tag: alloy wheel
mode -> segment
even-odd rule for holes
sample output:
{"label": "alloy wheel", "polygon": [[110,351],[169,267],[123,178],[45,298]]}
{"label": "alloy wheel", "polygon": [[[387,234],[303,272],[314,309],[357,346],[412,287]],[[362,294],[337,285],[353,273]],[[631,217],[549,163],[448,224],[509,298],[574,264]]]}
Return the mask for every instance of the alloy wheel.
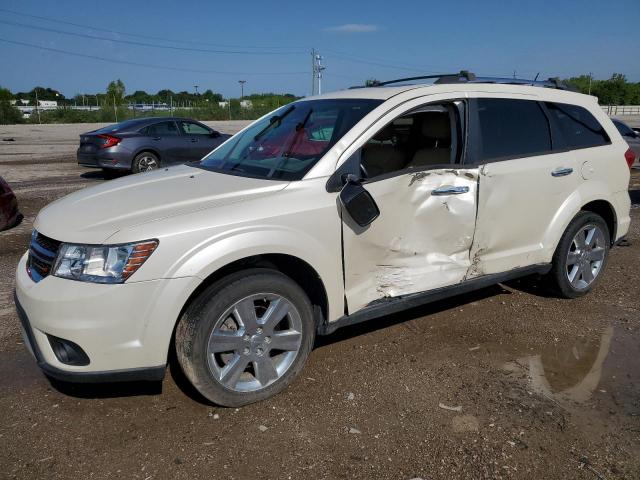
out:
{"label": "alloy wheel", "polygon": [[599,226],[592,224],[587,224],[580,229],[573,238],[567,257],[566,266],[566,271],[567,277],[572,287],[577,290],[583,290],[589,287],[593,283],[600,272],[604,263],[606,252],[605,234]]}
{"label": "alloy wheel", "polygon": [[145,155],[139,159],[138,164],[140,172],[148,171],[157,169],[159,166],[157,159],[151,156],[147,156]]}
{"label": "alloy wheel", "polygon": [[269,293],[260,293],[241,299],[225,311],[215,324],[208,339],[207,350],[207,359],[210,372],[216,380],[227,389],[238,392],[250,392],[260,390],[272,384],[284,375],[293,363],[301,347],[302,337],[302,321],[299,313],[293,304],[281,295]]}

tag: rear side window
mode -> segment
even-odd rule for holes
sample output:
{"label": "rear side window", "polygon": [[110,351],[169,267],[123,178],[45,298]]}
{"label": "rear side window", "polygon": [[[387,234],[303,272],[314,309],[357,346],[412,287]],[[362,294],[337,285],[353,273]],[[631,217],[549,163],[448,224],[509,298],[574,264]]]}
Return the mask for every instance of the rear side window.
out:
{"label": "rear side window", "polygon": [[610,140],[600,123],[596,120],[594,116],[584,108],[575,105],[547,102],[545,104],[560,134],[561,138],[557,139],[556,148],[573,149],[587,148],[609,144]]}
{"label": "rear side window", "polygon": [[150,125],[143,129],[142,132],[143,133],[150,136],[178,136],[179,134],[176,124],[172,121],[168,121],[166,122],[162,122]]}
{"label": "rear side window", "polygon": [[539,103],[535,101],[506,99],[476,99],[479,128],[477,138],[477,161],[481,162],[491,160],[523,157],[547,153],[552,149],[550,128],[548,120]]}

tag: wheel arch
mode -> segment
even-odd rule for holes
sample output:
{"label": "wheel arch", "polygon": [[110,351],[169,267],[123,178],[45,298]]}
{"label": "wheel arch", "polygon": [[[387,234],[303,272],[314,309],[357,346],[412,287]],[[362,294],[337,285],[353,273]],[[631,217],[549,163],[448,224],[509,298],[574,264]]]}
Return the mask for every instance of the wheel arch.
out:
{"label": "wheel arch", "polygon": [[151,147],[143,146],[145,147],[141,147],[134,152],[131,162],[133,168],[133,162],[137,156],[141,154],[146,152],[154,154],[157,157],[161,164],[162,164],[162,156],[157,149]]}
{"label": "wheel arch", "polygon": [[617,233],[617,216],[614,208],[612,204],[605,200],[595,200],[590,202],[589,202],[582,206],[581,210],[594,213],[602,217],[607,225],[609,231],[610,239],[609,237],[610,245],[614,243]]}
{"label": "wheel arch", "polygon": [[189,295],[182,308],[179,316],[176,320],[176,324],[188,306],[209,286],[227,276],[246,270],[258,268],[272,269],[286,275],[299,285],[305,292],[314,308],[315,320],[321,323],[328,317],[329,302],[325,285],[317,271],[307,262],[293,255],[278,253],[267,253],[249,256],[231,262],[215,270],[205,278],[201,282]]}

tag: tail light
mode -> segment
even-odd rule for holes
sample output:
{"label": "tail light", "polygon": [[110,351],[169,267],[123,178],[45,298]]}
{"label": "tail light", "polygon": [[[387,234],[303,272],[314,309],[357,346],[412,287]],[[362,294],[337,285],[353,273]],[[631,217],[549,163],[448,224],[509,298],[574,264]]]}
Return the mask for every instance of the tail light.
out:
{"label": "tail light", "polygon": [[120,143],[122,139],[118,137],[113,136],[109,135],[101,134],[97,136],[102,139],[103,139],[103,143],[104,144],[100,145],[100,148],[109,148],[114,146]]}
{"label": "tail light", "polygon": [[631,168],[635,160],[635,154],[632,149],[629,148],[625,153],[624,156],[629,168]]}

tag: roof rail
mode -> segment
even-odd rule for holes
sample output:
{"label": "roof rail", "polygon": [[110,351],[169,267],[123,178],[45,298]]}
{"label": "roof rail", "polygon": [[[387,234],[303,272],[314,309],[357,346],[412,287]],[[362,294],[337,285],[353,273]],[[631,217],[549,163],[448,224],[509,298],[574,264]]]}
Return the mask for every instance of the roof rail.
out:
{"label": "roof rail", "polygon": [[[473,83],[487,83],[500,84],[523,85],[535,86],[558,89],[562,90],[577,91],[576,89],[564,83],[557,77],[549,78],[548,80],[538,81],[537,78],[533,80],[504,77],[478,77],[473,73],[467,70],[462,70],[458,73],[448,74],[440,74],[409,77],[385,81],[374,81],[369,86],[376,87],[380,87],[398,83],[412,82],[418,80],[435,80],[434,84]],[[351,89],[360,88],[365,88],[365,86],[352,86]]]}

